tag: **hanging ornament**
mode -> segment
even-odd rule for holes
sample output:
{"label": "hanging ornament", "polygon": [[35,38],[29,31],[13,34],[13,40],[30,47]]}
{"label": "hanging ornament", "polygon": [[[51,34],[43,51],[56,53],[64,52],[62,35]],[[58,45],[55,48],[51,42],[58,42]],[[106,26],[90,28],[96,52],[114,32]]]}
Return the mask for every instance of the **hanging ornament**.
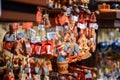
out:
{"label": "hanging ornament", "polygon": [[96,34],[95,29],[99,28],[98,27],[97,22],[96,24],[96,19],[95,12],[92,12],[91,16],[90,14],[90,21],[88,25],[89,25],[88,29],[88,33],[89,35],[88,36],[89,42],[88,46],[89,45],[91,53],[92,52],[94,52],[96,48]]}
{"label": "hanging ornament", "polygon": [[43,19],[41,10],[40,9],[39,7],[38,10],[36,14],[36,22],[39,24],[43,23]]}
{"label": "hanging ornament", "polygon": [[84,34],[83,34],[79,37],[78,42],[79,47],[80,51],[80,54],[82,58],[82,59],[86,59],[90,57],[91,57],[91,53],[89,52],[90,48],[88,47],[87,42],[88,41]]}
{"label": "hanging ornament", "polygon": [[84,14],[82,13],[81,12],[80,16],[77,27],[81,29],[81,30],[86,28],[87,27],[86,22],[84,18]]}
{"label": "hanging ornament", "polygon": [[43,21],[46,28],[50,28],[51,26],[49,18],[49,15],[48,14],[44,14],[43,17]]}

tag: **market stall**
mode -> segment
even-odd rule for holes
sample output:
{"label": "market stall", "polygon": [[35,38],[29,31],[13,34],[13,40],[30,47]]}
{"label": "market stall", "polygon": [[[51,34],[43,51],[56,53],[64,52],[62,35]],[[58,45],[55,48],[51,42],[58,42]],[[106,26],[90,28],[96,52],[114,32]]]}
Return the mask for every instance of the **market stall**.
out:
{"label": "market stall", "polygon": [[[85,62],[85,60],[89,60],[94,54],[95,56],[96,46],[96,32],[98,28],[97,20],[96,17],[99,13],[99,11],[90,11],[88,6],[89,2],[89,0],[84,0],[76,1],[78,0],[60,1],[54,1],[50,0],[47,2],[40,3],[34,2],[33,5],[35,5],[30,7],[36,9],[36,11],[30,11],[30,13],[26,11],[21,10],[22,13],[18,13],[17,9],[14,12],[12,8],[9,9],[12,10],[5,13],[7,14],[2,14],[0,21],[1,20],[2,21],[6,20],[10,21],[11,18],[12,23],[8,22],[7,28],[5,28],[5,31],[4,35],[1,42],[0,61],[1,65],[0,66],[0,75],[4,76],[0,78],[3,79],[14,80],[95,80],[96,78],[96,70],[95,66],[85,65],[81,63],[89,63],[90,65],[90,62]],[[10,0],[11,4],[9,3],[8,2],[9,5],[14,4],[18,4],[24,3],[23,7],[29,9],[24,5],[26,4],[30,6],[33,2],[31,0],[28,4],[28,1],[21,0],[15,1],[17,0]],[[5,11],[6,10],[10,8],[4,6]],[[92,65],[96,65],[91,60]],[[3,30],[4,28],[0,28]],[[55,4],[52,3],[54,2]],[[16,15],[13,14],[15,13]]]}

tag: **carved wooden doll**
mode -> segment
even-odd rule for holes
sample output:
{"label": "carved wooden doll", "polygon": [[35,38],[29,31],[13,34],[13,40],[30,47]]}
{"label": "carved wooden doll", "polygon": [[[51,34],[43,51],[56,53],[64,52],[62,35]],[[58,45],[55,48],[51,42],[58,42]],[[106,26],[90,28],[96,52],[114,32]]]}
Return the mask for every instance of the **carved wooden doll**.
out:
{"label": "carved wooden doll", "polygon": [[77,35],[75,35],[77,38],[78,34],[77,29],[77,24],[79,16],[80,15],[78,15],[80,11],[79,10],[77,7],[73,10],[75,11],[71,14],[70,20],[69,18],[70,21],[68,27],[69,25],[69,31],[67,32],[70,32],[71,34],[71,32]]}
{"label": "carved wooden doll", "polygon": [[84,17],[84,13],[82,11],[79,16],[79,20],[77,24],[78,29],[80,29],[79,34],[80,35],[88,33],[86,32],[87,24],[87,23]]}
{"label": "carved wooden doll", "polygon": [[62,6],[62,13],[57,15],[57,18],[56,16],[55,21],[56,29],[63,38],[64,34],[68,28],[69,20],[69,18],[66,11],[67,11],[67,7],[66,6]]}
{"label": "carved wooden doll", "polygon": [[43,17],[43,21],[46,28],[52,27],[51,26],[49,18],[49,15],[48,14],[44,14]]}
{"label": "carved wooden doll", "polygon": [[86,59],[90,57],[91,55],[89,51],[90,49],[87,44],[87,39],[83,33],[79,38],[78,41],[79,48],[80,50],[80,54],[82,58],[82,59]]}
{"label": "carved wooden doll", "polygon": [[61,14],[57,14],[59,15],[55,18],[55,22],[56,26],[62,26],[69,23],[69,21],[68,16],[66,12],[67,8],[66,6],[63,6],[62,9],[63,12]]}
{"label": "carved wooden doll", "polygon": [[98,27],[97,22],[96,24],[96,19],[95,12],[92,12],[91,16],[90,14],[90,20],[88,28],[88,32],[89,36],[88,34],[89,44],[88,44],[90,48],[91,53],[92,52],[94,52],[96,48],[96,34],[95,29],[99,28]]}
{"label": "carved wooden doll", "polygon": [[41,10],[40,9],[39,7],[38,10],[36,14],[36,22],[38,23],[38,27],[39,33],[40,38],[42,38],[42,41],[46,39],[46,32],[45,27],[50,27],[51,25],[49,20],[49,16],[45,14],[44,17]]}
{"label": "carved wooden doll", "polygon": [[68,73],[68,69],[67,71],[68,67],[68,61],[66,59],[67,54],[65,53],[63,49],[64,45],[62,44],[58,44],[56,47],[58,55],[57,66],[58,68],[58,72],[61,74],[67,74]]}
{"label": "carved wooden doll", "polygon": [[[72,33],[70,34],[66,34],[64,38],[65,38],[67,39],[65,41],[67,42],[64,42],[64,46],[65,44],[64,49],[64,50],[68,55],[68,57],[70,61],[69,61],[71,64],[72,58],[75,59],[73,58],[78,58],[79,60],[78,56],[79,58],[80,53],[78,45],[76,42],[76,38],[74,34]],[[66,38],[66,37],[67,37],[68,38]]]}
{"label": "carved wooden doll", "polygon": [[38,6],[38,10],[36,14],[36,22],[39,24],[43,23],[43,19],[41,11],[39,7]]}

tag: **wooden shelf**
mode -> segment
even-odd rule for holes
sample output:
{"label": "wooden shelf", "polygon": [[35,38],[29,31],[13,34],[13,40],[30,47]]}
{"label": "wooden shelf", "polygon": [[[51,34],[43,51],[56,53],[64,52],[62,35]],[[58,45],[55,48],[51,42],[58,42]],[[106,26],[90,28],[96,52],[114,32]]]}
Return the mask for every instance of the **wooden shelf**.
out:
{"label": "wooden shelf", "polygon": [[107,27],[111,28],[114,27],[112,28],[116,27],[120,27],[120,11],[104,11],[100,12],[100,14],[101,15],[97,16],[98,23],[101,29],[102,28],[106,27],[109,28]]}
{"label": "wooden shelf", "polygon": [[46,7],[48,5],[48,1],[50,0],[8,0],[11,1],[19,3],[28,4],[33,5],[42,6]]}
{"label": "wooden shelf", "polygon": [[98,18],[96,19],[104,19],[109,20],[120,19],[120,10],[107,10],[103,11],[100,11],[100,15],[96,17]]}
{"label": "wooden shelf", "polygon": [[18,12],[14,11],[2,10],[2,15],[0,17],[0,21],[22,21],[20,22],[27,21],[33,21],[34,23],[36,16],[35,18],[35,14],[27,13]]}

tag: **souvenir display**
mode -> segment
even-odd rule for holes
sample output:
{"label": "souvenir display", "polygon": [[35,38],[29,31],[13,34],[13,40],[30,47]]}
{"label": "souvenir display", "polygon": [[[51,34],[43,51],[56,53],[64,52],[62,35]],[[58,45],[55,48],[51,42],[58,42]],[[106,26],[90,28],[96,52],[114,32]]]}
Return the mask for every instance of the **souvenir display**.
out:
{"label": "souvenir display", "polygon": [[[36,14],[36,22],[16,22],[9,26],[9,30],[5,35],[3,41],[3,54],[5,55],[0,55],[0,57],[4,56],[4,58],[8,58],[7,51],[9,52],[9,59],[5,59],[4,63],[6,66],[6,73],[3,80],[5,80],[7,75],[8,80],[14,80],[14,79],[19,77],[19,79],[18,80],[66,80],[93,80],[93,75],[94,69],[86,66],[84,67],[79,67],[82,65],[73,64],[89,58],[90,58],[95,51],[96,49],[96,31],[94,30],[98,29],[98,26],[96,21],[96,17],[97,11],[91,13],[88,7],[89,0],[82,0],[78,1],[81,3],[80,5],[76,4],[78,0],[69,0],[68,5],[65,5],[61,6],[60,2],[61,0],[57,1],[55,1],[55,7],[57,8],[61,8],[61,12],[57,14],[54,19],[56,21],[54,22],[55,26],[52,25],[49,17],[49,13],[45,12],[44,14],[43,10],[38,7],[38,10]],[[49,0],[49,5],[48,3],[49,8],[53,8],[53,0]]]}

